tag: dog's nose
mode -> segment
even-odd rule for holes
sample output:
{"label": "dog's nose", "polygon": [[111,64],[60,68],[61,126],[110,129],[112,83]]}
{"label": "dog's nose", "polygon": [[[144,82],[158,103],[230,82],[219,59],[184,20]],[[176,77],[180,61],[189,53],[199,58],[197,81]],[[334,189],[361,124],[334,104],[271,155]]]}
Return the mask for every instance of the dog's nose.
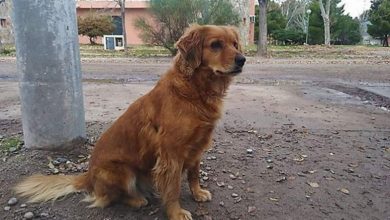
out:
{"label": "dog's nose", "polygon": [[246,61],[246,59],[243,55],[239,54],[237,56],[236,54],[235,61],[236,65],[241,66],[239,67],[243,67]]}

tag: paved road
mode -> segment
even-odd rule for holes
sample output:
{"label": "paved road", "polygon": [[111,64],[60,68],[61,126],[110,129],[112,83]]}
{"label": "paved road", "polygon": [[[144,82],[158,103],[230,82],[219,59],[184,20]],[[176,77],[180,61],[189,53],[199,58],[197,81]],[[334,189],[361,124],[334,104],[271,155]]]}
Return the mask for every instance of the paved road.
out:
{"label": "paved road", "polygon": [[[342,63],[331,64],[327,63],[322,64],[317,62],[316,64],[288,63],[287,61],[283,62],[256,64],[247,64],[244,71],[236,80],[236,82],[246,84],[279,85],[287,84],[302,85],[320,85],[324,87],[328,87],[335,84],[359,88],[371,93],[390,98],[390,65],[385,64],[379,65]],[[82,63],[83,78],[87,81],[118,82],[128,83],[143,82],[154,82],[158,80],[160,76],[171,65],[167,60],[157,64],[147,60],[148,63],[138,63],[134,62],[126,63],[94,62]],[[0,81],[17,81],[17,72],[15,62],[0,62]]]}

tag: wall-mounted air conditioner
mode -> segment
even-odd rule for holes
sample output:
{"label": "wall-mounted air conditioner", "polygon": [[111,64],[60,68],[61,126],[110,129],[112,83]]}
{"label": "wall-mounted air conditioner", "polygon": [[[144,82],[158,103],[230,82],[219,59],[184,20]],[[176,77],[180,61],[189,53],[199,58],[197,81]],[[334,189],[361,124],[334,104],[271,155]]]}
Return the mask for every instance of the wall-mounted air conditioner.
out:
{"label": "wall-mounted air conditioner", "polygon": [[124,40],[123,35],[104,35],[103,38],[104,49],[107,50],[124,50]]}

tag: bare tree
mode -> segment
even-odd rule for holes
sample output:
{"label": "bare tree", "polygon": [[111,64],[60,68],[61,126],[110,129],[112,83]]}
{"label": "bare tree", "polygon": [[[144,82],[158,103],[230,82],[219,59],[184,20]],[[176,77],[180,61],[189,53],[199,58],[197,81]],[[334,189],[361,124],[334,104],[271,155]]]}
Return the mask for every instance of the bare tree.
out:
{"label": "bare tree", "polygon": [[[141,31],[140,36],[143,41],[150,44],[158,46],[162,46],[169,50],[174,56],[178,50],[174,45],[178,40],[188,26],[193,23],[204,24],[229,25],[238,25],[240,21],[239,15],[232,4],[229,0],[171,0],[159,1],[155,1],[150,1],[150,12],[153,14],[152,19],[146,19],[146,17],[139,17],[135,22],[135,27]],[[154,24],[150,22],[154,19]]]}
{"label": "bare tree", "polygon": [[286,29],[297,29],[303,31],[301,32],[306,32],[308,23],[307,20],[308,20],[307,11],[307,7],[310,1],[311,0],[287,0],[283,2],[281,2],[281,4],[282,14],[286,17],[287,21],[286,25]]}
{"label": "bare tree", "polygon": [[259,56],[266,57],[267,55],[267,0],[258,0],[259,4],[259,38],[257,50],[257,55]]}
{"label": "bare tree", "polygon": [[324,25],[324,31],[325,45],[329,46],[330,44],[330,15],[329,17],[330,11],[330,6],[331,0],[326,0],[326,4],[325,7],[322,0],[319,0],[320,7],[321,13],[322,19],[323,17]]}

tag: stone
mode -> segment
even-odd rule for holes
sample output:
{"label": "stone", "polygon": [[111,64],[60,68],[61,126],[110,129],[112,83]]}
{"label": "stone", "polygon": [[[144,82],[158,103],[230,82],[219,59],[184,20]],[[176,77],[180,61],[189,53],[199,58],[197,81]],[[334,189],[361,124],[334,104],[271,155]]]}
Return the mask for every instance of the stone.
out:
{"label": "stone", "polygon": [[49,216],[49,214],[44,212],[43,211],[40,215],[40,217],[44,218],[48,218]]}
{"label": "stone", "polygon": [[252,213],[256,211],[256,207],[254,206],[248,206],[248,213]]}
{"label": "stone", "polygon": [[13,153],[11,152],[15,152],[19,149],[15,147],[10,147],[9,150],[9,152]]}
{"label": "stone", "polygon": [[288,179],[284,176],[283,176],[279,178],[275,181],[278,182],[283,182],[287,180]]}
{"label": "stone", "polygon": [[30,219],[34,218],[34,216],[33,212],[28,212],[24,214],[24,218],[26,219]]}
{"label": "stone", "polygon": [[12,206],[16,204],[17,204],[18,201],[17,198],[13,197],[14,198],[9,199],[7,204],[11,206]]}
{"label": "stone", "polygon": [[226,186],[225,185],[225,183],[223,182],[217,182],[217,186],[222,187]]}

